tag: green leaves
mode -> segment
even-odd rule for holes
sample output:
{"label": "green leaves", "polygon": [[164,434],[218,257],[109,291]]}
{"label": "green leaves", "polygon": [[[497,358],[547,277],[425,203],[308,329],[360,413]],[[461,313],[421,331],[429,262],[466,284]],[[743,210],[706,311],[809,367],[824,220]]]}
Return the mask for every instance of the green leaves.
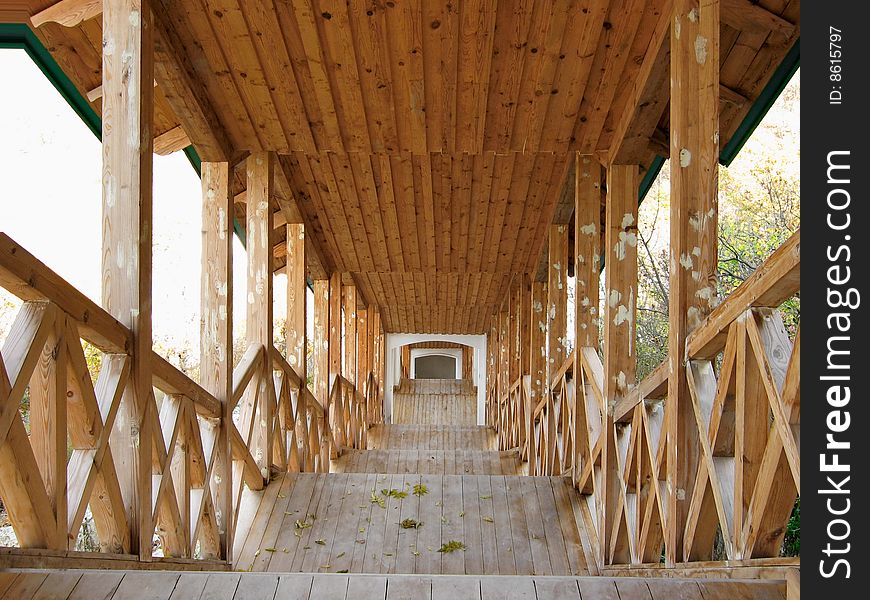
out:
{"label": "green leaves", "polygon": [[452,540],[443,544],[438,550],[439,553],[451,553],[458,550],[462,550],[463,551],[467,549],[466,545],[458,541]]}
{"label": "green leaves", "polygon": [[413,519],[408,518],[401,521],[400,525],[402,529],[416,529],[420,528],[423,524],[422,522],[419,522]]}
{"label": "green leaves", "polygon": [[413,494],[419,497],[427,494],[429,490],[425,484],[415,484],[413,487]]}

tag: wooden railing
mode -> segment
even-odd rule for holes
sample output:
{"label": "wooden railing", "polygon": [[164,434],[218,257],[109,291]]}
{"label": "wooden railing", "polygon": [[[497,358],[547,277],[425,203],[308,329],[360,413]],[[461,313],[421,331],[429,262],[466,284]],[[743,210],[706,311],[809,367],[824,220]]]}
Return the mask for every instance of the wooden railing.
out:
{"label": "wooden railing", "polygon": [[[250,345],[234,371],[230,407],[236,410],[228,434],[232,467],[221,464],[220,440],[222,402],[153,351],[147,358],[153,382],[138,431],[150,437],[133,442],[150,446],[151,498],[124,498],[122,480],[133,476],[117,465],[112,432],[119,427],[120,408],[131,377],[132,332],[4,234],[0,234],[0,285],[24,301],[0,350],[0,496],[20,546],[0,551],[7,564],[30,565],[21,558],[38,556],[33,565],[44,565],[48,556],[76,566],[87,566],[86,556],[98,557],[97,567],[148,559],[171,564],[174,568],[226,568],[229,556],[221,540],[228,527],[234,533],[242,521],[243,499],[266,487],[274,471],[328,471],[331,448],[364,447],[366,428],[382,414],[376,380],[368,374],[364,396],[340,376],[332,388],[330,415],[276,348]],[[101,552],[83,552],[75,543],[89,508]],[[153,524],[154,552],[142,557],[132,540],[137,523]],[[82,341],[92,344],[101,351],[98,376],[92,381]],[[232,497],[233,515],[222,515],[220,498]],[[141,519],[141,510],[149,510],[150,519]],[[329,427],[331,417],[337,425],[334,431]]]}
{"label": "wooden railing", "polygon": [[329,399],[329,419],[332,436],[332,457],[337,458],[344,449],[366,449],[367,433],[369,426],[367,419],[367,401],[365,396],[359,392],[355,386],[343,376],[337,374],[332,376],[331,388]]}
{"label": "wooden railing", "polygon": [[[531,413],[523,412],[530,396],[525,378],[516,380],[506,397],[498,398],[493,385],[487,392],[487,422],[497,429],[501,447],[523,446],[531,475],[569,475],[586,498],[599,541],[598,557],[601,564],[659,566],[669,528],[681,528],[682,547],[675,553],[684,562],[710,561],[718,539],[717,559],[736,561],[779,556],[786,524],[800,490],[800,458],[799,329],[792,343],[777,308],[800,291],[800,235],[798,231],[707,317],[688,338],[685,351],[689,396],[680,402],[692,408],[698,444],[671,448],[667,431],[668,362],[663,363],[624,396],[612,401],[604,397],[604,369],[596,348],[580,347],[566,360]],[[697,465],[685,522],[678,523],[668,514],[667,457]],[[601,455],[609,443],[613,458],[608,465]]]}

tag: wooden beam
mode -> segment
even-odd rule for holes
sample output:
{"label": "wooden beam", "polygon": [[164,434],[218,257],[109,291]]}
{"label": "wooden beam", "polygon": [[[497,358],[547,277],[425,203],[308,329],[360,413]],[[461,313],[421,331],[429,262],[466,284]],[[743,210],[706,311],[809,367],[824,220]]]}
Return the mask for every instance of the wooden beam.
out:
{"label": "wooden beam", "polygon": [[154,141],[154,153],[163,156],[168,155],[183,149],[191,145],[190,140],[184,130],[181,126],[178,126],[156,137]]}
{"label": "wooden beam", "polygon": [[133,333],[132,366],[130,382],[124,393],[111,442],[121,490],[131,529],[131,542],[142,560],[151,560],[154,528],[151,506],[152,477],[151,468],[153,406],[150,361],[152,349],[152,204],[153,54],[153,26],[150,13],[140,10],[139,0],[103,0],[102,76],[105,93],[102,112],[103,184],[102,302],[107,311]]}
{"label": "wooden beam", "polygon": [[668,102],[668,72],[670,53],[669,33],[671,18],[671,0],[658,0],[660,12],[642,63],[630,89],[629,98],[624,107],[622,115],[617,117],[616,124],[607,157],[607,164],[632,164],[640,161],[647,148],[646,141],[653,132]]}
{"label": "wooden beam", "polygon": [[200,380],[202,387],[220,401],[219,414],[221,420],[215,450],[217,454],[211,483],[219,536],[220,556],[232,564],[233,529],[230,525],[233,513],[232,484],[233,473],[230,440],[230,428],[234,427],[232,419],[233,369],[233,335],[232,202],[230,196],[231,166],[226,162],[203,162],[201,166],[202,202],[202,254],[200,352]]}
{"label": "wooden beam", "polygon": [[[259,345],[269,350],[273,345],[273,328],[272,247],[270,237],[272,229],[271,199],[274,193],[274,154],[270,152],[255,152],[248,156],[246,163],[248,199],[247,222],[247,286],[246,339],[249,345]],[[272,454],[272,437],[271,432],[273,407],[268,394],[262,390],[258,392],[252,384],[241,403],[242,414],[240,430],[246,432],[252,418],[254,422],[250,450],[263,477],[268,478]],[[272,375],[271,366],[268,361],[264,361],[262,371],[256,375],[260,378],[260,385],[271,384]]]}
{"label": "wooden beam", "polygon": [[36,28],[50,22],[57,23],[66,27],[74,27],[85,21],[99,16],[103,10],[103,0],[61,0],[44,9],[31,17],[31,24]]}
{"label": "wooden beam", "polygon": [[174,27],[175,20],[162,1],[149,2],[154,16],[155,33],[154,52],[155,64],[154,75],[167,102],[203,161],[231,161],[234,151],[230,140],[206,92],[195,71],[187,50]]}
{"label": "wooden beam", "polygon": [[304,224],[292,223],[286,225],[286,238],[287,260],[285,268],[287,279],[287,316],[285,326],[287,361],[304,382],[307,377],[307,292],[306,269],[306,233]]}
{"label": "wooden beam", "polygon": [[548,369],[548,385],[552,384],[554,375],[562,365],[567,355],[567,301],[568,295],[567,282],[568,260],[568,226],[563,224],[554,224],[549,227],[548,250],[548,292],[547,305],[548,349],[547,359]]}
{"label": "wooden beam", "polygon": [[604,501],[601,507],[604,517],[600,522],[599,538],[608,564],[619,564],[631,562],[630,545],[625,515],[619,515],[622,505],[622,470],[625,466],[619,464],[614,413],[615,406],[635,384],[637,359],[635,348],[637,282],[637,221],[639,176],[637,165],[612,165],[607,172],[607,192],[605,244],[606,277],[604,327],[604,385],[606,409],[602,458],[602,471],[604,475]]}
{"label": "wooden beam", "polygon": [[761,34],[766,34],[770,32],[776,32],[788,39],[795,31],[795,25],[751,0],[721,0],[721,22],[742,32]]}
{"label": "wooden beam", "polygon": [[701,453],[697,429],[689,395],[684,354],[687,336],[700,324],[716,302],[718,154],[719,58],[719,1],[674,0],[673,23],[671,30],[671,168],[669,337],[668,358],[669,366],[668,395],[665,405],[665,425],[669,442],[667,447],[668,521],[665,531],[666,563],[672,565],[682,559],[684,531]]}

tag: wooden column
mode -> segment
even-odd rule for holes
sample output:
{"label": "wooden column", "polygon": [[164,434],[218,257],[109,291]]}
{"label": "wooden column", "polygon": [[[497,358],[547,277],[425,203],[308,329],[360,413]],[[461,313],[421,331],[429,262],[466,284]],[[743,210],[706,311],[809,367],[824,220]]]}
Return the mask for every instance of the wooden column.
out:
{"label": "wooden column", "polygon": [[370,371],[370,357],[371,353],[370,346],[369,327],[368,308],[361,308],[358,299],[357,308],[357,335],[356,339],[357,351],[357,362],[358,384],[362,391],[362,386],[365,382]]}
{"label": "wooden column", "polygon": [[[272,265],[273,253],[271,241],[274,154],[267,152],[254,152],[246,159],[247,191],[246,231],[247,283],[246,340],[249,345],[262,345],[268,354],[273,345],[273,308]],[[245,436],[252,418],[254,419],[253,432],[250,443],[250,449],[264,479],[268,479],[272,453],[272,427],[274,407],[266,386],[272,385],[272,374],[271,363],[267,358],[259,375],[258,391],[251,385],[241,401],[241,430]]]}
{"label": "wooden column", "polygon": [[575,347],[599,347],[599,293],[600,245],[601,166],[593,156],[577,154],[576,159],[575,200],[575,315]]}
{"label": "wooden column", "polygon": [[304,382],[307,377],[307,294],[305,236],[305,226],[300,223],[286,224],[286,263],[285,270],[287,277],[287,317],[285,326],[287,362],[293,368]]}
{"label": "wooden column", "polygon": [[600,211],[602,198],[601,165],[594,156],[577,153],[576,158],[575,201],[575,227],[574,231],[575,255],[574,259],[575,279],[575,353],[574,369],[577,409],[574,424],[575,441],[574,480],[576,484],[587,465],[592,459],[587,408],[598,407],[597,399],[592,396],[590,384],[584,385],[580,378],[583,347],[589,347],[598,350],[599,346],[600,301],[599,297],[600,251]]}
{"label": "wooden column", "polygon": [[498,395],[499,401],[506,397],[511,383],[510,380],[510,324],[509,301],[506,299],[503,303],[503,307],[499,314],[499,343],[498,366]]}
{"label": "wooden column", "polygon": [[[548,376],[546,334],[547,328],[547,283],[535,281],[531,286],[530,321],[530,336],[529,371],[531,383],[530,393],[531,409],[532,411],[546,394]],[[530,412],[530,422],[528,426],[532,426]],[[532,434],[529,429],[527,435]]]}
{"label": "wooden column", "polygon": [[567,300],[568,296],[567,281],[568,251],[568,238],[567,225],[551,225],[549,232],[548,255],[548,295],[547,306],[548,328],[548,386],[552,384],[552,378],[562,365],[566,357],[567,337]]}
{"label": "wooden column", "polygon": [[522,299],[521,279],[515,275],[511,284],[509,296],[507,299],[508,305],[508,375],[507,380],[509,389],[519,376],[521,371],[520,366],[520,353],[519,338],[520,314]]}
{"label": "wooden column", "polygon": [[322,406],[326,407],[328,402],[329,385],[329,341],[328,332],[329,310],[329,280],[314,280],[313,294],[314,298],[313,360],[314,366],[314,396]]}
{"label": "wooden column", "polygon": [[330,276],[329,283],[328,308],[328,329],[329,385],[332,385],[332,376],[342,374],[342,293],[341,273],[335,272]]}
{"label": "wooden column", "polygon": [[605,242],[606,280],[604,326],[604,358],[606,413],[602,459],[602,470],[605,480],[603,501],[599,507],[603,514],[599,536],[608,563],[626,563],[630,561],[627,531],[625,521],[620,523],[618,532],[614,530],[620,505],[620,475],[617,457],[613,408],[618,400],[624,396],[636,382],[635,331],[636,327],[637,265],[638,166],[613,165],[608,169]]}
{"label": "wooden column", "polygon": [[353,385],[357,385],[357,350],[356,346],[357,336],[357,295],[355,286],[351,285],[346,285],[342,287],[342,300],[344,316],[344,335],[343,346],[344,354],[342,366],[342,372],[345,378]]}
{"label": "wooden column", "polygon": [[[215,464],[211,485],[215,501],[215,513],[219,537],[218,557],[232,562],[233,532],[231,522],[233,517],[232,480],[233,471],[230,444],[233,408],[232,404],[233,338],[232,224],[233,206],[230,190],[231,169],[227,162],[203,162],[201,168],[203,197],[202,212],[202,258],[200,352],[200,380],[202,387],[222,403],[222,413],[217,438]],[[211,554],[212,549],[202,548],[205,555]]]}
{"label": "wooden column", "polygon": [[156,420],[152,397],[150,359],[152,348],[152,211],[153,27],[150,10],[142,11],[139,0],[104,0],[102,35],[102,147],[103,151],[102,202],[103,217],[102,270],[103,279],[102,306],[122,324],[133,330],[131,381],[124,393],[111,440],[111,446],[131,533],[130,550],[145,560],[151,559],[153,531],[151,450],[152,423]]}
{"label": "wooden column", "polygon": [[686,337],[710,311],[716,299],[718,157],[719,47],[719,1],[674,0],[671,30],[671,113],[671,164],[669,343],[668,353],[669,373],[665,419],[669,444],[667,449],[668,519],[666,526],[666,562],[671,565],[683,559],[683,535],[701,452],[686,379],[684,355]]}

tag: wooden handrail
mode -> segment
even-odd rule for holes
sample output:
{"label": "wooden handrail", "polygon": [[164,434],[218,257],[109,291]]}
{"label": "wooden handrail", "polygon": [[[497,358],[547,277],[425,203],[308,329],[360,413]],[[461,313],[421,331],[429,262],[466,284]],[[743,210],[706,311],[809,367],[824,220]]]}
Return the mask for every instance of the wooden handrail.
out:
{"label": "wooden handrail", "polygon": [[711,359],[724,347],[729,326],[737,317],[750,307],[768,307],[775,308],[800,291],[800,230],[798,230],[766,260],[737,288],[718,306],[710,313],[700,326],[688,336],[686,344],[686,357],[693,359]]}
{"label": "wooden handrail", "polygon": [[575,356],[575,350],[572,350],[565,359],[559,369],[554,373],[550,383],[550,389],[553,390],[557,386],[559,382],[569,371],[573,371]]}
{"label": "wooden handrail", "polygon": [[310,391],[305,383],[302,379],[273,345],[270,352],[273,369],[284,373],[284,376],[296,385],[299,393],[300,399],[306,403],[314,407],[319,414],[318,417],[321,418],[325,416],[326,410],[323,406]]}
{"label": "wooden handrail", "polygon": [[221,419],[221,405],[219,401],[190,378],[160,355],[152,351],[152,375],[159,389],[170,394],[185,396],[192,401],[197,412],[200,416],[212,419]]}
{"label": "wooden handrail", "polygon": [[106,311],[41,262],[6,234],[0,232],[0,285],[24,301],[50,301],[76,320],[81,337],[106,352],[128,354],[132,346],[132,332],[119,322]]}

